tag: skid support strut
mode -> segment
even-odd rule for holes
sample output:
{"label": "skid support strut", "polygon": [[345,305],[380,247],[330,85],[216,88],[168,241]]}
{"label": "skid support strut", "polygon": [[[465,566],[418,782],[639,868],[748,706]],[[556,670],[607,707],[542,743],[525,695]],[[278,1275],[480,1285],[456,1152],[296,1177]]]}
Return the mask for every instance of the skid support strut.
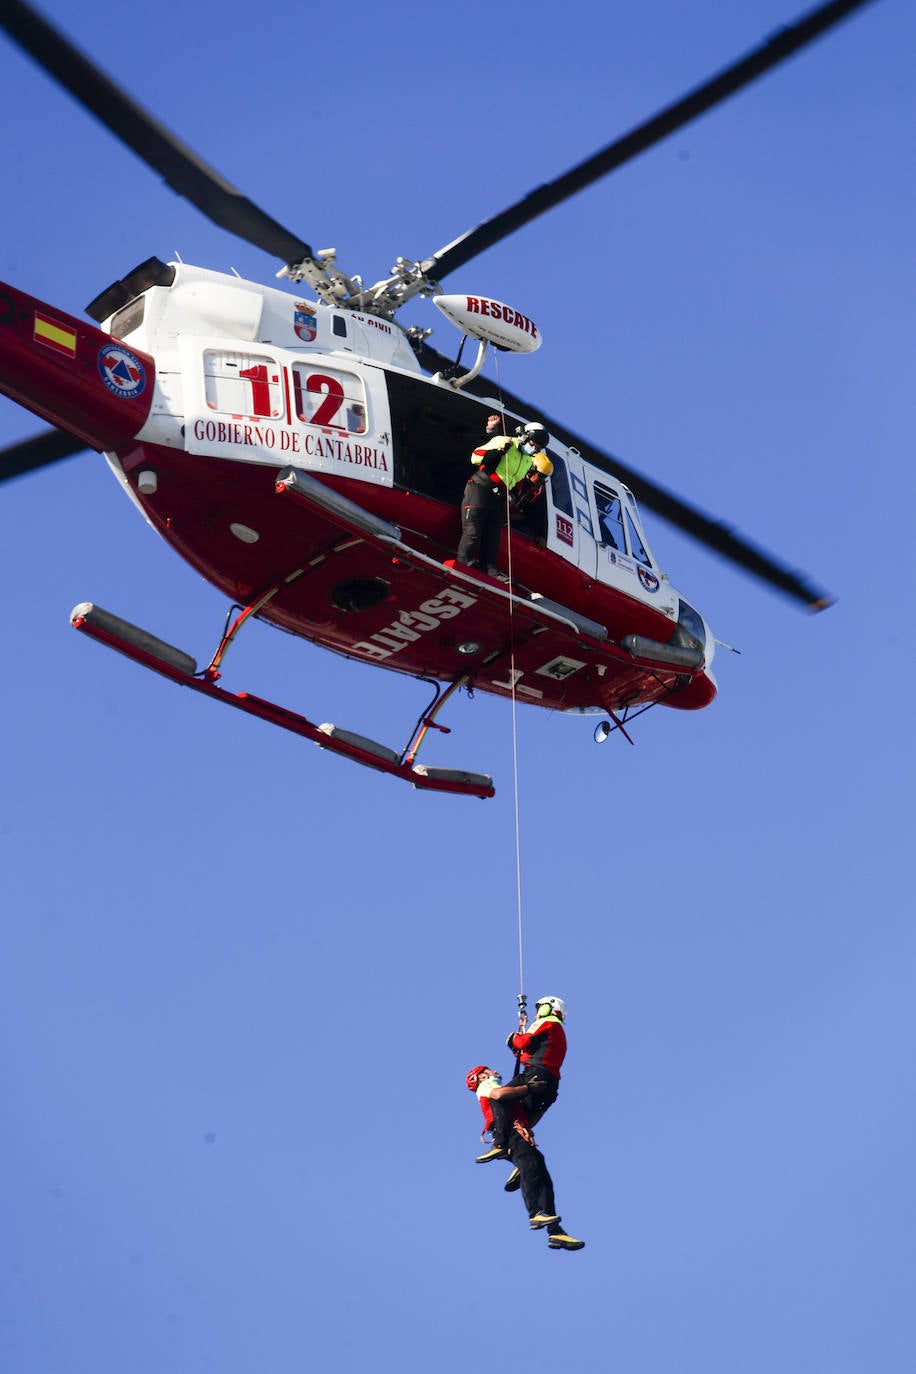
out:
{"label": "skid support strut", "polygon": [[412,766],[423,740],[430,729],[435,729],[443,733],[450,733],[450,728],[438,724],[434,718],[454,692],[467,683],[469,675],[463,675],[452,682],[444,692],[437,683],[432,703],[420,720],[403,755],[403,762]]}

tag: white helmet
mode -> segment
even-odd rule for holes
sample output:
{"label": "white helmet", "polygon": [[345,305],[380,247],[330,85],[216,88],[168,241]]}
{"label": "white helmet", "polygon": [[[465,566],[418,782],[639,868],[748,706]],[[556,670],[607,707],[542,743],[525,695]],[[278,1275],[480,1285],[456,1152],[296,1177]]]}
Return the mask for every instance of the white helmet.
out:
{"label": "white helmet", "polygon": [[[556,1015],[560,1020],[566,1020],[566,1005],[564,1000],[558,997],[552,996],[547,996],[536,1000],[536,1012],[538,1016],[550,1014]],[[545,1005],[549,1007],[550,1011],[546,1013],[542,1013],[540,1009]]]}
{"label": "white helmet", "polygon": [[521,436],[522,442],[532,443],[537,449],[546,449],[549,442],[549,436],[547,431],[543,425],[536,423],[528,423],[523,427]]}

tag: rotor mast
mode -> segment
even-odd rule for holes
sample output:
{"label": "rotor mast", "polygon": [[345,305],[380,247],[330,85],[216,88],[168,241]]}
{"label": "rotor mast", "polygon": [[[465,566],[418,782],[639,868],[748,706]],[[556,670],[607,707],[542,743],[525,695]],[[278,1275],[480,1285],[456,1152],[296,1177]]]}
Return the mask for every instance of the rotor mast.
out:
{"label": "rotor mast", "polygon": [[336,266],[336,249],[319,250],[315,255],[288,264],[277,272],[276,276],[296,282],[306,280],[319,297],[327,304],[360,311],[390,321],[404,304],[415,296],[428,297],[441,293],[441,286],[424,269],[435,262],[433,258],[424,263],[418,263],[399,256],[390,270],[390,275],[369,287],[365,287],[360,276],[349,277]]}

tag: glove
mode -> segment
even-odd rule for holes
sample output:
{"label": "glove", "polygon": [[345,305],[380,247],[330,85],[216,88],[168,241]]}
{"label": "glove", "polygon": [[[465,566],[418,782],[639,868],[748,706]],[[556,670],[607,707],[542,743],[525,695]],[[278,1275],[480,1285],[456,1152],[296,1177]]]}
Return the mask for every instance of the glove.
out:
{"label": "glove", "polygon": [[506,1044],[509,1049],[514,1052],[515,1048],[514,1042],[517,1032],[513,1031],[507,1038]]}
{"label": "glove", "polygon": [[503,457],[503,452],[499,449],[488,449],[485,454],[480,465],[482,470],[491,476],[495,471]]}

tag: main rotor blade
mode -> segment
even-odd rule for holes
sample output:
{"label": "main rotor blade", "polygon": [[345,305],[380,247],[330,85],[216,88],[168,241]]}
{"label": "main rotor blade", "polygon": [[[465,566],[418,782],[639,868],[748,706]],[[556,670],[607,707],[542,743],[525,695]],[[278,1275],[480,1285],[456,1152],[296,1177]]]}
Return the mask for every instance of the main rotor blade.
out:
{"label": "main rotor blade", "polygon": [[7,481],[74,455],[86,449],[85,442],[61,430],[52,428],[43,431],[27,440],[19,441],[0,449],[0,482]]}
{"label": "main rotor blade", "polygon": [[[833,604],[833,597],[807,580],[805,575],[778,562],[773,556],[744,538],[731,527],[706,514],[613,455],[591,443],[500,386],[499,393],[507,408],[528,420],[542,423],[551,435],[630,487],[639,505],[650,510],[723,558],[803,604],[811,611],[823,610]],[[453,368],[453,361],[424,343],[419,346],[418,355],[423,367],[435,372]],[[462,389],[492,399],[497,384],[479,376]]]}
{"label": "main rotor blade", "polygon": [[750,53],[558,178],[529,192],[525,197],[448,244],[420,265],[427,274],[438,281],[516,230],[653,146],[783,61],[853,12],[874,0],[832,0],[780,30]]}
{"label": "main rotor blade", "polygon": [[0,27],[129,148],[159,173],[173,190],[190,201],[214,223],[289,264],[314,256],[310,247],[255,205],[149,114],[27,4],[19,0],[0,0]]}

